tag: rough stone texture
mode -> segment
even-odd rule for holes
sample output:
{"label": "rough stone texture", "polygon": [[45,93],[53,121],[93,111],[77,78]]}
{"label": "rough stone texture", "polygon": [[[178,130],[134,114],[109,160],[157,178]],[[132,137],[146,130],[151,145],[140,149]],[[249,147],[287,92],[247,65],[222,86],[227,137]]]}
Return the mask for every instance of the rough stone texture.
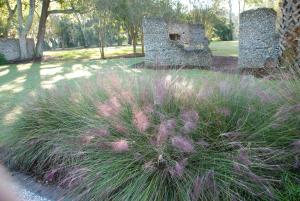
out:
{"label": "rough stone texture", "polygon": [[[4,55],[7,61],[16,61],[20,59],[19,40],[17,39],[0,39],[0,53]],[[34,54],[34,40],[32,39],[27,39],[27,43],[28,59],[29,59],[33,58]]]}
{"label": "rough stone texture", "polygon": [[[186,24],[167,22],[161,18],[144,18],[143,21],[144,43],[145,47],[145,64],[151,66],[189,66],[210,67],[212,63],[212,55],[210,50],[208,47],[208,40],[205,36],[204,26],[197,24]],[[181,37],[177,40],[171,40],[170,34],[174,34]]]}
{"label": "rough stone texture", "polygon": [[270,62],[277,63],[277,59],[279,54],[279,35],[276,31],[276,13],[273,9],[265,8],[260,8],[255,10],[250,10],[243,12],[240,16],[239,39],[239,59],[238,63],[240,68],[260,68],[270,64]]}

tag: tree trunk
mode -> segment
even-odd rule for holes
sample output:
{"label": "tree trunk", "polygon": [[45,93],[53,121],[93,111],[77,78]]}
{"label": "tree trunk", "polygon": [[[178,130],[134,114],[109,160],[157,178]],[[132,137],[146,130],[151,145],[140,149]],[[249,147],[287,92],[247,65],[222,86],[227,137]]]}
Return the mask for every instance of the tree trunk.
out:
{"label": "tree trunk", "polygon": [[245,7],[246,3],[245,0],[243,0],[243,4],[242,11],[243,13],[245,11]]}
{"label": "tree trunk", "polygon": [[229,40],[231,40],[229,41],[233,40],[233,32],[234,32],[233,28],[232,13],[232,0],[228,0],[229,10],[229,23],[230,31],[231,31]]}
{"label": "tree trunk", "polygon": [[141,35],[141,41],[142,51],[142,55],[144,55],[144,33],[142,30]]}
{"label": "tree trunk", "polygon": [[48,9],[50,4],[50,0],[43,0],[42,5],[41,15],[40,18],[38,31],[36,47],[35,57],[37,58],[41,58],[43,55],[43,47],[45,35],[47,19],[48,15]]}
{"label": "tree trunk", "polygon": [[[86,49],[88,47],[85,34],[83,28],[82,29],[83,26],[81,21],[77,13],[75,13],[75,18],[76,18],[79,25],[80,32],[83,40],[83,45]],[[74,7],[73,9],[75,10]]]}
{"label": "tree trunk", "polygon": [[136,49],[137,42],[136,35],[134,35],[133,40],[133,52],[135,56],[137,52]]}
{"label": "tree trunk", "polygon": [[[104,59],[105,58],[104,51],[105,44],[104,43],[105,37],[103,31],[104,33],[103,27],[100,26],[99,29],[99,47],[100,51],[101,59]],[[100,19],[99,21],[99,26],[100,24]]]}
{"label": "tree trunk", "polygon": [[23,19],[22,8],[22,4],[21,0],[17,0],[18,19],[18,23],[19,27],[18,26],[19,38],[20,55],[20,58],[21,60],[27,58],[27,52],[26,39],[26,35],[24,34],[23,27]]}
{"label": "tree trunk", "polygon": [[3,37],[7,38],[8,36],[9,31],[11,27],[11,23],[15,14],[17,7],[17,5],[15,5],[15,6],[12,10],[11,8],[8,0],[5,1],[7,2],[5,2],[7,7],[8,13],[8,17],[6,21],[7,23],[4,29],[3,36]]}
{"label": "tree trunk", "polygon": [[137,34],[134,26],[131,26],[130,30],[130,34],[132,37],[133,52],[134,54],[135,55],[137,51],[136,52],[137,38]]}
{"label": "tree trunk", "polygon": [[104,59],[105,58],[104,49],[104,42],[101,42],[101,59]]}
{"label": "tree trunk", "polygon": [[99,44],[101,59],[102,59],[106,58],[105,57],[104,49],[105,45],[104,43],[105,37],[103,33],[103,30],[100,30],[99,33]]}
{"label": "tree trunk", "polygon": [[106,24],[105,17],[102,17],[101,14],[98,15],[99,19],[99,23],[98,21],[99,25],[99,47],[100,51],[101,59],[104,59],[105,57],[104,51],[105,43],[105,30],[106,32],[105,28]]}
{"label": "tree trunk", "polygon": [[64,49],[65,49],[65,41],[62,36],[61,43],[61,48]]}
{"label": "tree trunk", "polygon": [[[49,0],[43,0],[42,4],[41,17],[40,15],[39,27],[38,31],[36,47],[35,56],[37,58],[41,58],[43,55],[43,48],[45,35],[47,19],[50,14],[68,14],[73,13],[75,12],[74,8],[70,9],[62,10],[50,10],[49,12],[49,8],[51,1]],[[62,48],[66,47],[65,46],[64,42],[62,42]]]}
{"label": "tree trunk", "polygon": [[19,38],[20,54],[20,59],[23,60],[28,58],[27,49],[27,45],[26,36],[25,34],[21,34],[20,36],[19,34]]}
{"label": "tree trunk", "polygon": [[232,4],[231,0],[228,0],[229,10],[229,22],[231,26],[232,23]]}
{"label": "tree trunk", "polygon": [[279,31],[280,31],[280,56],[281,62],[293,65],[300,61],[299,39],[300,37],[300,3],[299,1],[287,0],[283,0],[283,1],[280,6],[281,8],[281,13],[282,13]]}
{"label": "tree trunk", "polygon": [[122,40],[120,35],[121,31],[121,27],[119,23],[118,24],[118,41],[117,42],[118,46],[122,46]]}
{"label": "tree trunk", "polygon": [[132,37],[130,29],[128,31],[128,43],[127,41],[128,45],[132,45]]}
{"label": "tree trunk", "polygon": [[8,36],[9,31],[11,27],[11,23],[14,15],[14,12],[13,14],[9,14],[9,15],[7,19],[7,23],[4,29],[3,36],[5,38],[9,37]]}
{"label": "tree trunk", "polygon": [[26,59],[28,58],[27,49],[27,45],[26,38],[29,31],[32,25],[34,12],[35,8],[35,0],[30,0],[30,3],[29,14],[26,21],[25,26],[23,22],[22,4],[21,0],[17,0],[18,19],[18,23],[19,25],[18,29],[19,33],[19,38],[20,54],[20,58],[21,60]]}

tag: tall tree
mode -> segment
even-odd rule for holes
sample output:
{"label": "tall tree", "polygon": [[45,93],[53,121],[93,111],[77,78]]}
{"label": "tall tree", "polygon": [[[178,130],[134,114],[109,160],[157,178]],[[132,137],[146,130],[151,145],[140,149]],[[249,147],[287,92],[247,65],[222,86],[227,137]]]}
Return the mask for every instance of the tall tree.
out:
{"label": "tall tree", "polygon": [[194,23],[200,23],[204,25],[205,29],[206,35],[209,39],[214,38],[218,38],[222,40],[232,40],[232,27],[233,26],[228,23],[228,16],[226,11],[222,8],[221,4],[224,3],[228,4],[228,0],[212,0],[212,4],[204,6],[200,0],[195,0],[193,5],[193,9],[188,14],[191,19],[190,20]]}
{"label": "tall tree", "polygon": [[50,4],[50,0],[42,0],[42,6],[40,18],[39,23],[39,25],[37,39],[36,47],[35,52],[36,50],[35,55],[38,59],[39,58],[43,56],[43,47],[44,39],[45,35],[46,27],[47,18],[49,14],[48,11]]}
{"label": "tall tree", "polygon": [[[142,29],[142,21],[144,16],[152,15],[156,15],[155,11],[156,12],[163,9],[157,5],[160,4],[166,1],[159,1],[157,2],[149,0],[119,0],[118,5],[116,6],[114,11],[116,14],[117,19],[123,22],[124,26],[127,30],[128,32],[128,36],[131,40],[134,54],[138,53],[137,52],[137,44],[139,37],[140,36],[142,44],[142,54],[144,50],[144,49]],[[154,5],[156,5],[158,9],[157,8],[156,10]]]}
{"label": "tall tree", "polygon": [[[86,49],[88,46],[88,45],[85,32],[84,30],[84,26],[81,19],[80,13],[74,13],[74,15],[76,19],[79,26],[80,33],[82,37],[83,45]],[[74,6],[71,7],[75,10]]]}
{"label": "tall tree", "polygon": [[107,13],[107,11],[102,10],[100,15],[100,13],[97,14],[100,16],[98,19],[99,21],[98,27],[99,41],[99,47],[101,59],[104,59],[105,58],[105,54],[104,50],[105,46],[105,39],[106,33],[107,21],[110,20],[106,18],[107,16],[106,14],[106,17],[101,16],[101,14],[103,14]]}
{"label": "tall tree", "polygon": [[300,1],[290,0],[282,0],[281,5],[280,3],[281,10],[281,14],[280,29],[279,27],[280,33],[280,47],[281,59],[286,62],[290,63],[294,63],[298,62],[298,68],[300,64],[300,52],[299,48],[300,32]]}
{"label": "tall tree", "polygon": [[232,0],[228,0],[229,12],[229,23],[231,26],[232,22]]}
{"label": "tall tree", "polygon": [[228,0],[229,12],[229,24],[231,36],[230,35],[230,40],[233,40],[233,35],[234,27],[232,19],[232,0]]}
{"label": "tall tree", "polygon": [[[68,5],[65,6],[70,8],[67,8],[59,10],[60,9],[54,10],[49,10],[50,4],[53,1],[47,0],[42,0],[42,6],[41,13],[40,17],[39,24],[37,39],[35,57],[37,58],[41,58],[43,55],[43,47],[45,35],[47,19],[50,14],[68,14],[76,12],[73,5],[73,1],[65,1],[67,2],[59,1],[60,2]],[[77,2],[78,4],[80,3],[78,2]]]}
{"label": "tall tree", "polygon": [[15,4],[12,8],[9,0],[5,0],[5,4],[8,12],[8,14],[5,27],[4,26],[3,37],[7,38],[8,36],[9,31],[11,27],[13,19],[17,9],[17,4]]}
{"label": "tall tree", "polygon": [[105,57],[104,48],[106,44],[105,45],[106,32],[109,24],[111,23],[114,16],[113,15],[114,13],[112,12],[116,6],[118,2],[117,0],[116,1],[106,0],[95,0],[93,1],[94,7],[94,12],[96,17],[97,15],[98,19],[98,24],[97,29],[98,27],[99,42],[100,54],[102,59],[106,58]]}
{"label": "tall tree", "polygon": [[241,12],[244,12],[245,8],[245,0],[238,0],[238,7],[239,11],[238,9],[240,15]]}
{"label": "tall tree", "polygon": [[244,1],[244,5],[252,6],[265,7],[273,8],[275,6],[275,2],[276,4],[278,0],[242,0]]}
{"label": "tall tree", "polygon": [[21,0],[17,0],[18,19],[18,25],[19,23],[18,30],[19,36],[20,54],[20,59],[26,59],[28,58],[27,49],[27,39],[26,41],[27,35],[32,25],[35,7],[35,0],[30,0],[29,9],[29,14],[25,23],[24,20],[22,6],[22,2]]}

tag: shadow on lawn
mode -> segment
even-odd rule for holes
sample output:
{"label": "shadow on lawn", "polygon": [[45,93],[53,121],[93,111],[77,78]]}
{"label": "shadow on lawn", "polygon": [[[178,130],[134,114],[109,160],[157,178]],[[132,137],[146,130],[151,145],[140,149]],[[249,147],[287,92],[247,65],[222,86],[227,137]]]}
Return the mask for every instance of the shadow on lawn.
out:
{"label": "shadow on lawn", "polygon": [[0,100],[2,104],[0,107],[0,137],[9,133],[8,128],[10,124],[14,121],[16,117],[22,110],[22,106],[29,96],[34,94],[41,89],[46,88],[50,88],[54,86],[58,86],[66,82],[74,83],[79,79],[85,78],[90,79],[98,72],[104,76],[108,76],[112,73],[120,73],[124,74],[141,72],[140,70],[128,68],[133,64],[141,61],[141,59],[122,59],[82,61],[49,62],[38,62],[23,64],[13,64],[0,67]]}
{"label": "shadow on lawn", "polygon": [[[82,79],[92,79],[97,74],[104,77],[111,76],[111,74],[116,74],[127,79],[129,74],[134,75],[138,75],[151,76],[157,73],[161,75],[167,73],[160,71],[154,71],[150,69],[141,69],[131,68],[130,66],[143,61],[143,58],[128,58],[124,59],[91,60],[50,62],[38,62],[23,64],[13,64],[0,67],[0,102],[2,103],[0,106],[0,139],[9,133],[8,127],[15,121],[17,115],[21,113],[24,103],[27,102],[29,96],[33,95],[41,89],[50,88],[54,86],[60,86],[66,83],[73,84]],[[183,70],[180,74],[186,77],[192,77],[207,76],[210,72],[201,71],[197,69],[191,70]],[[175,69],[174,71],[167,71],[168,74],[173,73],[177,74],[178,73]]]}
{"label": "shadow on lawn", "polygon": [[[24,100],[29,94],[35,90],[39,89],[41,86],[41,82],[40,71],[41,63],[33,63],[28,70],[23,71],[19,71],[17,66],[18,65],[14,64],[8,67],[9,71],[7,74],[0,77],[0,87],[1,85],[0,99],[3,104],[0,107],[1,114],[0,119],[0,128],[2,132],[5,132],[7,126],[14,118],[18,114],[21,109],[21,105]],[[1,135],[4,133],[0,133],[0,137]]]}
{"label": "shadow on lawn", "polygon": [[114,59],[131,58],[135,58],[144,57],[144,54],[140,53],[132,54],[134,53],[128,54],[123,53],[125,52],[116,53],[113,55],[106,56],[104,59],[98,58],[90,55],[90,53],[86,52],[84,52],[79,55],[75,56],[71,54],[63,54],[59,56],[45,56],[43,59],[43,61],[47,62],[48,61],[65,61],[69,60],[70,61],[75,60],[80,61],[85,59],[94,60],[101,60]]}

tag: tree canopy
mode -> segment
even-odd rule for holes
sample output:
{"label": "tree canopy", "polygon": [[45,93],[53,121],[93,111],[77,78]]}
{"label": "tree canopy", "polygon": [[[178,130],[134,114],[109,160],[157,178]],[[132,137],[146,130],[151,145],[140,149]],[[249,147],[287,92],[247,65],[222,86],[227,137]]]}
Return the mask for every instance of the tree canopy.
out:
{"label": "tree canopy", "polygon": [[[41,58],[44,49],[49,49],[75,47],[83,47],[100,46],[101,57],[105,57],[104,52],[104,47],[114,45],[131,44],[135,54],[137,44],[143,44],[142,22],[143,16],[150,16],[163,17],[168,20],[175,20],[185,22],[200,23],[205,26],[207,36],[211,40],[232,40],[235,34],[235,29],[238,25],[238,16],[232,12],[232,0],[212,0],[210,4],[204,4],[199,0],[189,0],[189,7],[180,0],[72,0],[26,0],[22,1],[18,0],[21,9],[17,9],[18,7],[15,1],[11,0],[0,0],[0,11],[2,14],[0,17],[0,37],[11,37],[22,38],[27,37],[34,38],[36,42],[36,56]],[[272,3],[276,0],[239,0],[240,12],[247,6],[259,6],[267,2]],[[230,9],[226,9],[223,5],[228,5]],[[18,13],[22,13],[23,17],[22,19]]]}

